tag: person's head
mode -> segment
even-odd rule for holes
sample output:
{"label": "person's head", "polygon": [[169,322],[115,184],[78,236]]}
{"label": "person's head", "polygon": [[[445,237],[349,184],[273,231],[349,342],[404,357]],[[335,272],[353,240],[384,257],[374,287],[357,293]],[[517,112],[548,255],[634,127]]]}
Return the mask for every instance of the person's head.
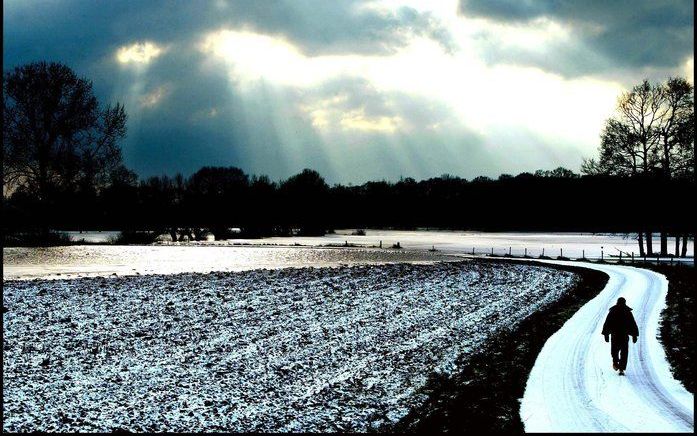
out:
{"label": "person's head", "polygon": [[625,306],[626,304],[626,299],[622,297],[619,297],[617,300],[617,305],[621,306]]}

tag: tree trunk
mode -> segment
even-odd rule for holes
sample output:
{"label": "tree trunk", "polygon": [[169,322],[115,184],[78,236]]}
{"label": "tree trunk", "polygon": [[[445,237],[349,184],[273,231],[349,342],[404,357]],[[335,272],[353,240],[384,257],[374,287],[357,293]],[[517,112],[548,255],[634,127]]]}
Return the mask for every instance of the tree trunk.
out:
{"label": "tree trunk", "polygon": [[680,235],[676,235],[675,238],[675,257],[679,257],[680,253]]}
{"label": "tree trunk", "polygon": [[652,232],[647,231],[646,234],[646,253],[648,256],[652,256],[653,254],[652,236]]}
{"label": "tree trunk", "polygon": [[639,230],[638,235],[639,253],[641,257],[644,257],[645,253],[644,245],[644,241],[643,232]]}
{"label": "tree trunk", "polygon": [[47,160],[45,156],[44,148],[40,148],[39,153],[39,178],[38,182],[39,188],[39,194],[40,216],[39,220],[40,224],[40,238],[45,244],[50,233],[48,218],[50,215],[48,197],[48,171]]}
{"label": "tree trunk", "polygon": [[668,236],[666,232],[661,230],[660,235],[660,255],[663,256],[667,257],[668,255]]}
{"label": "tree trunk", "polygon": [[681,254],[681,257],[687,257],[688,236],[689,235],[685,234],[684,233],[683,238],[683,242]]}

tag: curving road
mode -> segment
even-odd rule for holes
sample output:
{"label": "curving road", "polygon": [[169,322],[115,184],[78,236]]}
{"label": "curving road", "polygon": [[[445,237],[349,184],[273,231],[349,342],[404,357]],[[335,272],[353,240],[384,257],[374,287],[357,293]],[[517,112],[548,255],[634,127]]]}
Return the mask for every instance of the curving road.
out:
{"label": "curving road", "polygon": [[[549,338],[538,357],[528,379],[520,411],[526,432],[694,432],[694,396],[672,377],[663,349],[657,338],[661,311],[665,306],[668,283],[664,276],[647,270],[623,266],[551,261],[551,263],[581,266],[605,272],[610,278],[605,288],[567,321],[562,328]],[[630,343],[630,354],[625,378],[618,376],[611,366],[610,345],[604,341],[600,332],[608,309],[621,296],[625,297],[634,314],[640,332],[639,341],[635,344]]]}

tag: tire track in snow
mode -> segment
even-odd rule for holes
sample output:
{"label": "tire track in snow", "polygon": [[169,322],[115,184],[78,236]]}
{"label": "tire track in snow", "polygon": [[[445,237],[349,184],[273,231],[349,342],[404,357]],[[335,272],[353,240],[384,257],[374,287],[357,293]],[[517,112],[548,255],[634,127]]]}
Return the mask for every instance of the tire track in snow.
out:
{"label": "tire track in snow", "polygon": [[[639,342],[639,352],[632,356],[638,360],[644,373],[651,374],[645,380],[645,386],[649,389],[650,395],[647,395],[646,390],[639,390],[638,393],[643,396],[649,401],[653,402],[656,407],[661,407],[664,411],[664,415],[671,415],[673,420],[681,421],[687,426],[693,426],[693,413],[686,408],[676,404],[675,400],[671,398],[668,392],[660,385],[660,379],[655,373],[654,367],[651,362],[647,360],[641,350],[648,347],[645,334],[644,334]],[[648,325],[650,321],[648,316],[652,313],[649,309],[655,305],[659,294],[646,292],[642,301],[642,311],[639,316],[641,325]],[[659,279],[654,276],[649,278],[655,287]]]}
{"label": "tire track in snow", "polygon": [[[610,416],[594,405],[591,396],[589,395],[585,377],[585,366],[583,371],[577,371],[573,373],[574,386],[575,390],[567,392],[574,394],[568,396],[573,400],[576,395],[586,410],[587,415],[591,417],[593,421],[593,426],[595,430],[600,431],[604,428],[611,426],[622,431],[628,431],[628,429],[616,421]],[[581,336],[581,340],[576,341],[573,352],[570,358],[571,364],[583,360],[583,355],[589,347],[593,334],[593,327],[604,320],[602,318],[603,313],[598,313],[594,318],[593,322],[589,324]],[[614,298],[617,289],[626,281],[623,279],[619,286],[613,288],[612,298]]]}
{"label": "tire track in snow", "polygon": [[[694,414],[693,397],[672,375],[662,347],[657,338],[661,311],[664,307],[668,283],[665,277],[652,271],[617,265],[603,265],[571,262],[549,261],[544,263],[586,267],[607,273],[611,277],[605,288],[567,321],[562,328],[548,339],[539,355],[529,376],[520,412],[526,431],[546,432],[635,431],[692,432],[694,428]],[[619,377],[611,368],[609,344],[605,343],[600,333],[608,309],[619,296],[624,296],[633,311],[641,332],[637,344],[630,343],[630,354],[626,377]]]}

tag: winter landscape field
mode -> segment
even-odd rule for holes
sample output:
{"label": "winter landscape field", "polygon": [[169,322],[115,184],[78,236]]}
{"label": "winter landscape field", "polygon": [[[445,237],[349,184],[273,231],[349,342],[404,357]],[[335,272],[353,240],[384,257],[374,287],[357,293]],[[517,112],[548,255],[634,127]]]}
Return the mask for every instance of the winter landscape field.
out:
{"label": "winter landscape field", "polygon": [[457,258],[420,250],[379,250],[367,248],[326,248],[287,246],[266,246],[261,239],[257,246],[208,246],[202,247],[185,244],[174,246],[140,245],[129,246],[121,245],[80,245],[49,247],[3,247],[3,279],[74,278],[89,276],[156,274],[172,274],[188,272],[235,271],[269,268],[301,267],[311,265],[315,267],[403,262],[430,262]]}
{"label": "winter landscape field", "polygon": [[108,431],[116,429],[135,431],[366,431],[394,423],[425,399],[420,392],[431,373],[452,374],[460,361],[497,331],[511,327],[526,316],[563,295],[578,280],[574,274],[538,266],[462,261],[427,265],[397,264],[323,268],[294,268],[252,271],[44,280],[10,280],[4,282],[3,307],[4,352],[3,371],[3,431]]}
{"label": "winter landscape field", "polygon": [[[314,266],[334,266],[373,263],[410,262],[424,262],[453,259],[453,255],[471,254],[473,250],[479,255],[489,255],[492,249],[496,255],[511,254],[519,257],[525,254],[535,257],[545,254],[554,257],[561,255],[577,258],[599,259],[604,255],[607,260],[616,259],[620,252],[626,257],[636,249],[636,234],[613,234],[530,232],[494,232],[419,230],[408,231],[398,230],[366,229],[364,235],[356,235],[356,229],[338,229],[335,233],[314,237],[277,237],[258,239],[233,239],[217,241],[170,242],[166,234],[156,245],[108,245],[109,240],[119,232],[70,232],[68,236],[76,242],[82,240],[102,245],[73,245],[49,247],[3,247],[3,279],[53,278],[69,278],[110,275],[165,274],[188,272],[239,271],[263,268]],[[402,250],[391,250],[392,244],[400,243]],[[692,240],[688,248],[692,251]],[[385,249],[379,249],[381,243]]]}
{"label": "winter landscape field", "polygon": [[689,200],[697,191],[694,101],[694,5],[691,1],[413,0],[224,0],[188,2],[122,0],[117,2],[9,0],[3,3],[2,279],[3,283],[3,432],[279,432],[454,433],[693,432],[697,345],[694,341],[697,234]]}

